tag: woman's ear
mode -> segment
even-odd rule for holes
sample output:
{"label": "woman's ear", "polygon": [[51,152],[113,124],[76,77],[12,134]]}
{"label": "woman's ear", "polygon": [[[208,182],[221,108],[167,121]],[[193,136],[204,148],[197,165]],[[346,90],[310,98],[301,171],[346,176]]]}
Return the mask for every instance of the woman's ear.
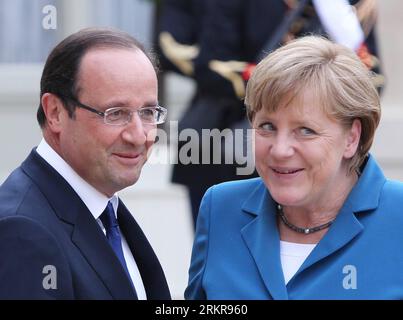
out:
{"label": "woman's ear", "polygon": [[356,153],[358,148],[361,136],[362,127],[361,122],[359,119],[355,119],[352,124],[351,128],[348,130],[346,138],[346,146],[344,154],[344,157],[348,159],[353,157]]}
{"label": "woman's ear", "polygon": [[41,102],[43,110],[46,116],[46,125],[52,132],[56,133],[60,132],[61,128],[63,115],[66,111],[61,100],[55,95],[51,93],[44,93],[41,98]]}

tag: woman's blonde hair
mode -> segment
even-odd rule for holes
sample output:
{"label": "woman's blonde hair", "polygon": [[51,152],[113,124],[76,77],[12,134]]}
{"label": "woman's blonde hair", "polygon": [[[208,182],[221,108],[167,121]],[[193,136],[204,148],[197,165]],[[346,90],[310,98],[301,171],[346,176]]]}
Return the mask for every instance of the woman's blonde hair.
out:
{"label": "woman's blonde hair", "polygon": [[286,97],[298,98],[306,90],[311,90],[325,112],[339,121],[343,126],[350,127],[355,119],[361,120],[362,131],[359,144],[356,154],[350,159],[349,170],[358,170],[368,153],[373,141],[375,131],[379,123],[381,114],[379,95],[373,83],[370,72],[353,51],[345,47],[318,36],[307,36],[295,40],[276,50],[270,54],[257,65],[247,85],[245,103],[249,120],[253,121],[255,114],[263,108],[269,112],[275,111]]}

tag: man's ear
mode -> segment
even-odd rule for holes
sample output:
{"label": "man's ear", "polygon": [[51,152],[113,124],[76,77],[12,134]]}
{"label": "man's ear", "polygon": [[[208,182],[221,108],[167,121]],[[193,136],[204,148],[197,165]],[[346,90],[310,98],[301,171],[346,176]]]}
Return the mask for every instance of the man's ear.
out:
{"label": "man's ear", "polygon": [[361,136],[362,127],[361,122],[359,119],[355,119],[352,124],[351,128],[348,130],[346,148],[344,153],[344,157],[348,159],[353,157],[355,155],[358,148]]}
{"label": "man's ear", "polygon": [[41,102],[46,118],[47,126],[52,132],[57,133],[61,132],[62,120],[66,115],[67,111],[64,107],[62,102],[59,97],[51,93],[46,93],[42,95]]}

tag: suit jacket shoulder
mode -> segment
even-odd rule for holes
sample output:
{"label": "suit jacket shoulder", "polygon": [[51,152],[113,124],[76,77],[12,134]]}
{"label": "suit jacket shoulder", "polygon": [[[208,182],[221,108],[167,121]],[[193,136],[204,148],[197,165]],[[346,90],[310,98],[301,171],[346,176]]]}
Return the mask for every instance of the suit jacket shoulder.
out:
{"label": "suit jacket shoulder", "polygon": [[264,187],[264,181],[259,177],[255,178],[242,180],[230,181],[218,184],[211,187],[206,194],[211,193],[211,195],[218,203],[223,202],[226,200],[231,200],[231,203],[235,201],[238,203],[242,203],[249,197],[252,192],[258,188]]}
{"label": "suit jacket shoulder", "polygon": [[[69,184],[33,150],[23,164],[12,173],[0,188],[0,255],[2,259],[0,263],[0,282],[5,285],[0,286],[0,297],[17,299],[21,298],[36,299],[54,298],[61,299],[134,299],[135,295],[126,273],[91,213]],[[148,299],[170,299],[169,290],[160,264],[145,236],[122,202],[120,212],[123,217],[123,229],[135,233],[125,236],[138,264],[145,286]],[[43,285],[51,278],[47,278],[49,270],[56,270],[56,290],[53,286]],[[151,276],[147,273],[150,265],[155,273]],[[142,250],[132,250],[140,246]],[[13,291],[7,289],[14,285]]]}
{"label": "suit jacket shoulder", "polygon": [[73,285],[72,276],[68,266],[68,261],[57,241],[49,231],[36,221],[24,216],[14,215],[0,218],[0,251],[1,255],[0,270],[1,287],[0,292],[0,299],[73,299]]}

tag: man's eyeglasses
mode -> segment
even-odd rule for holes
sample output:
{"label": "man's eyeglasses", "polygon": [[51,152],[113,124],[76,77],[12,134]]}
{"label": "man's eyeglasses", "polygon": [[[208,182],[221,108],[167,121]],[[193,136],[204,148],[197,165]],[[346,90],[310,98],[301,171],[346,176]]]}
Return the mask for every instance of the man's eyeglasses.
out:
{"label": "man's eyeglasses", "polygon": [[73,102],[80,108],[85,109],[98,115],[104,118],[104,122],[109,125],[125,125],[132,120],[133,113],[137,113],[141,120],[143,124],[150,124],[155,125],[164,123],[166,119],[167,115],[167,109],[158,105],[157,106],[143,107],[136,110],[131,109],[126,107],[114,107],[106,109],[104,112],[99,111],[78,101],[77,99],[73,98],[68,98]]}

